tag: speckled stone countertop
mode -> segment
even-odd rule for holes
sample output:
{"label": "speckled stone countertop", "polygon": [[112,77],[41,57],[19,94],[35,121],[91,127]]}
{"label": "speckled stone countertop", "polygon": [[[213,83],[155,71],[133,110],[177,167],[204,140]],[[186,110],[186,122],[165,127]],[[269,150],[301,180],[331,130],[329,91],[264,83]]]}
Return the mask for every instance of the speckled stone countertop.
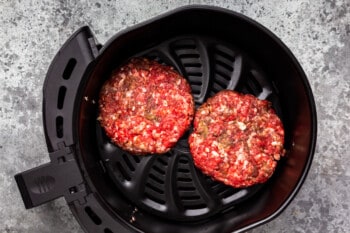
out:
{"label": "speckled stone countertop", "polygon": [[318,140],[313,163],[307,179],[295,199],[281,215],[269,223],[252,230],[249,232],[307,232],[314,233],[325,232],[350,232],[350,168],[350,6],[350,2],[346,0],[307,0],[293,1],[275,0],[217,1],[202,0],[176,1],[127,0],[89,1],[85,0],[71,1],[46,1],[2,0],[0,4],[0,120],[0,220],[0,232],[33,232],[37,233],[52,232],[68,233],[82,231],[62,198],[30,210],[25,210],[13,178],[14,174],[42,164],[49,161],[42,126],[42,87],[49,64],[62,44],[75,30],[84,25],[89,25],[101,44],[122,29],[160,14],[176,7],[191,4],[203,4],[219,6],[240,12],[264,25],[277,35],[291,50],[300,62],[308,77],[313,91],[317,107],[318,119]]}

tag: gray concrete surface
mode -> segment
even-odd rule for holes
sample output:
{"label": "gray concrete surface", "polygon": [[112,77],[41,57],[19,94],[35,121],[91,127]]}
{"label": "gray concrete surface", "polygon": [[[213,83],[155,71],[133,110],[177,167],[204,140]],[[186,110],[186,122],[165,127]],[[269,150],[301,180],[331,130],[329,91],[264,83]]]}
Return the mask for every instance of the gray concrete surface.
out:
{"label": "gray concrete surface", "polygon": [[350,168],[350,7],[350,2],[346,0],[304,0],[296,1],[274,0],[219,1],[203,0],[175,1],[127,0],[89,1],[85,0],[49,1],[0,0],[0,157],[0,232],[33,232],[37,233],[52,232],[68,233],[82,231],[76,221],[72,216],[63,199],[58,200],[30,210],[25,210],[12,176],[17,173],[49,161],[43,134],[41,106],[42,100],[42,87],[47,69],[53,57],[65,40],[80,26],[89,25],[102,44],[114,34],[122,29],[182,5],[195,4],[205,4],[219,6],[240,12],[256,20],[274,32],[292,51],[300,62],[308,77],[315,96],[318,114],[318,142],[312,167],[305,183],[295,199],[278,218],[249,232],[307,232],[314,233],[325,232],[350,232]]}

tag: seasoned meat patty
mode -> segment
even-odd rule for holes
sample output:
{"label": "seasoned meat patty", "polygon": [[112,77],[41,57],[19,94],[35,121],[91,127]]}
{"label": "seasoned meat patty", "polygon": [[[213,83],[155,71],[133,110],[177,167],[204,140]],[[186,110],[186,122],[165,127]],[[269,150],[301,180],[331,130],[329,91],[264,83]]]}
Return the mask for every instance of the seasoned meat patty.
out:
{"label": "seasoned meat patty", "polygon": [[194,102],[191,93],[191,88],[186,80],[170,66],[162,65],[154,61],[143,58],[133,58],[126,64],[114,71],[111,77],[103,86],[100,93],[99,104],[100,113],[98,118],[108,137],[117,145],[125,150],[135,154],[158,154],[167,152],[178,140],[183,135],[190,125],[194,114]]}
{"label": "seasoned meat patty", "polygon": [[272,108],[270,102],[264,100],[260,100],[251,95],[245,95],[233,91],[223,90],[207,100],[203,105],[199,107],[195,115],[194,122],[194,130],[189,139],[190,150],[194,160],[195,165],[205,173],[213,178],[226,184],[237,188],[250,186],[257,183],[263,183],[272,175],[275,169],[277,162],[284,153],[283,145],[284,143],[284,129],[281,121]]}

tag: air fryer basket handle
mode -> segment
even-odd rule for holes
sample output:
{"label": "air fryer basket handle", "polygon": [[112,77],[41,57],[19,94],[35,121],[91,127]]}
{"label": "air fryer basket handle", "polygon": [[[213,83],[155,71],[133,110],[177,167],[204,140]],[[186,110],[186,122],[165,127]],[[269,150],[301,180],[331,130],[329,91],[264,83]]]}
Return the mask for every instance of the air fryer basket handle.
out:
{"label": "air fryer basket handle", "polygon": [[74,115],[75,101],[80,101],[76,99],[79,87],[82,82],[90,64],[92,64],[98,54],[99,45],[95,41],[94,37],[89,27],[85,26],[77,30],[65,43],[55,57],[48,70],[43,89],[43,116],[46,140],[49,152],[57,150],[58,143],[64,141],[66,145],[70,145],[74,144]]}
{"label": "air fryer basket handle", "polygon": [[77,30],[65,43],[55,57],[48,70],[43,89],[43,114],[45,134],[48,150],[50,154],[50,163],[44,164],[40,166],[15,175],[15,179],[19,189],[26,208],[31,208],[52,200],[62,196],[66,198],[67,202],[84,199],[86,192],[84,182],[77,162],[75,159],[75,148],[76,142],[74,137],[75,123],[73,114],[79,87],[90,64],[92,64],[98,54],[98,50],[100,46],[96,44],[92,33],[89,27],[85,26]]}
{"label": "air fryer basket handle", "polygon": [[73,161],[59,164],[48,163],[32,169],[26,171],[16,175],[15,178],[23,200],[25,207],[28,209],[42,204],[62,196],[67,196],[73,195],[77,196],[76,194],[84,190],[80,173],[77,173],[77,164]]}

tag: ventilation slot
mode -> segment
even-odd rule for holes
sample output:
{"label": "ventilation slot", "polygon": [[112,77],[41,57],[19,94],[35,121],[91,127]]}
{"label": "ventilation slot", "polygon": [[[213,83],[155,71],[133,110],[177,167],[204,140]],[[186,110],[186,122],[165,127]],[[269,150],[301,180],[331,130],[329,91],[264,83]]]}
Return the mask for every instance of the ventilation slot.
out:
{"label": "ventilation slot", "polygon": [[[192,60],[200,58],[200,55],[199,54],[183,53],[184,54],[180,54],[177,56],[181,59],[194,59]],[[192,64],[191,62],[190,64]]]}
{"label": "ventilation slot", "polygon": [[162,169],[157,166],[153,166],[153,170],[160,174],[161,175],[165,175],[166,174],[165,170]]}
{"label": "ventilation slot", "polygon": [[195,45],[193,40],[187,39],[183,39],[185,40],[177,41],[174,45],[173,43],[173,48],[176,50],[192,50],[196,49],[196,45]]}
{"label": "ventilation slot", "polygon": [[164,184],[160,184],[156,182],[154,182],[154,180],[149,179],[145,187],[145,197],[157,203],[162,205],[166,203],[165,199],[164,188]]}
{"label": "ventilation slot", "polygon": [[153,175],[157,177],[162,176],[164,176],[166,173],[168,163],[167,159],[169,158],[165,156],[161,156],[163,157],[158,157],[155,162],[150,171]]}
{"label": "ventilation slot", "polygon": [[212,68],[214,75],[215,78],[213,80],[211,93],[209,94],[213,95],[218,92],[226,88],[230,85],[234,69],[234,65],[235,59],[233,51],[225,47],[221,46],[216,46],[212,53],[213,66]]}
{"label": "ventilation slot", "polygon": [[[188,171],[190,170],[185,169],[181,168],[183,169],[178,169],[177,176],[177,187],[179,191],[196,191],[196,189],[193,183],[193,180],[190,172]],[[180,163],[179,166],[181,166]]]}
{"label": "ventilation slot", "polygon": [[192,182],[192,178],[188,177],[178,177],[177,181],[178,180],[180,182]]}
{"label": "ventilation slot", "polygon": [[224,185],[224,184],[213,180],[211,177],[207,177],[206,181],[213,191],[222,199],[223,203],[225,203],[225,200],[229,198],[234,196],[235,194],[241,190],[242,189],[236,189],[232,187]]}
{"label": "ventilation slot", "polygon": [[171,49],[173,50],[177,57],[180,61],[185,72],[187,78],[191,86],[192,93],[195,97],[199,95],[202,90],[203,68],[198,49],[195,40],[187,39],[176,41],[171,45]]}
{"label": "ventilation slot", "polygon": [[225,62],[220,59],[220,57],[217,57],[216,62],[217,70],[220,70],[220,68],[228,71],[231,72],[235,69],[233,69],[233,64]]}
{"label": "ventilation slot", "polygon": [[92,221],[97,225],[101,225],[102,221],[98,215],[96,215],[96,214],[88,205],[86,208],[85,206],[85,211]]}
{"label": "ventilation slot", "polygon": [[191,171],[187,168],[181,168],[181,166],[178,170],[179,172],[184,173],[188,173]]}
{"label": "ventilation slot", "polygon": [[190,192],[184,192],[182,193],[187,193],[190,195],[182,196],[181,198],[182,200],[187,201],[196,201],[201,199],[201,197],[194,192],[188,191]]}
{"label": "ventilation slot", "polygon": [[108,228],[105,228],[104,231],[104,233],[113,233],[113,231]]}
{"label": "ventilation slot", "polygon": [[189,164],[188,158],[183,156],[179,158],[179,163],[182,164],[186,165]]}
{"label": "ventilation slot", "polygon": [[70,79],[71,75],[72,74],[75,67],[77,63],[76,59],[72,58],[68,61],[68,62],[66,66],[62,75],[63,79],[67,80]]}
{"label": "ventilation slot", "polygon": [[122,157],[129,170],[129,171],[134,172],[135,170],[135,164],[132,162],[134,161],[129,158],[133,156],[129,155],[129,157],[127,154],[123,154]]}
{"label": "ventilation slot", "polygon": [[56,134],[58,138],[62,138],[64,133],[63,128],[63,118],[62,116],[58,116],[57,118],[56,116]]}
{"label": "ventilation slot", "polygon": [[206,180],[209,185],[213,191],[214,190],[216,193],[219,188],[220,190],[220,187],[225,186],[225,185],[212,179],[212,178],[208,176],[207,178],[206,176]]}
{"label": "ventilation slot", "polygon": [[186,73],[188,74],[186,75],[190,76],[194,76],[197,77],[195,76],[200,77],[203,75],[201,72],[190,71]]}
{"label": "ventilation slot", "polygon": [[156,159],[155,162],[150,170],[145,187],[145,196],[149,199],[157,203],[162,205],[166,203],[165,198],[165,177],[168,164],[168,159],[170,159],[166,156],[161,156]]}
{"label": "ventilation slot", "polygon": [[195,96],[193,97],[197,97],[201,94],[202,90],[202,84],[203,86],[202,80],[202,76],[187,76],[188,80],[189,81],[192,93]]}
{"label": "ventilation slot", "polygon": [[162,185],[156,184],[146,183],[146,187],[147,187],[151,190],[157,193],[158,194],[162,195],[164,194],[164,190],[162,189],[165,188],[160,186]]}
{"label": "ventilation slot", "polygon": [[168,157],[167,156],[163,156],[158,158],[157,157],[157,162],[163,165],[163,166],[167,166],[168,164]]}
{"label": "ventilation slot", "polygon": [[211,95],[213,95],[220,91],[224,89],[226,89],[226,87],[221,85],[217,83],[213,83],[212,86]]}
{"label": "ventilation slot", "polygon": [[112,166],[111,167],[116,176],[121,182],[130,181],[132,180],[133,174],[138,164],[141,160],[139,158],[135,158],[135,156],[126,153],[122,153],[116,158],[114,158],[115,162],[110,164],[112,164]]}
{"label": "ventilation slot", "polygon": [[161,185],[165,183],[164,180],[151,173],[149,174],[149,178],[153,180],[159,184],[161,184]]}
{"label": "ventilation slot", "polygon": [[167,167],[167,163],[166,163],[160,159],[158,159],[159,164],[155,164],[150,171],[148,177],[147,184],[148,184],[150,188],[155,187],[154,190],[162,194],[164,193],[165,175]]}
{"label": "ventilation slot", "polygon": [[222,198],[226,198],[236,193],[238,190],[231,187],[225,186],[226,185],[222,185],[216,190],[218,191],[216,191],[218,195]]}
{"label": "ventilation slot", "polygon": [[[178,189],[180,191],[196,191],[196,188],[192,186],[186,186],[182,185],[184,186],[179,186]],[[184,181],[180,179],[178,179],[178,181],[183,182],[188,182],[188,181]],[[190,181],[191,182],[192,182],[192,178]]]}
{"label": "ventilation slot", "polygon": [[58,96],[57,107],[58,109],[62,109],[64,105],[64,102],[67,88],[65,86],[61,86],[59,89]]}
{"label": "ventilation slot", "polygon": [[188,63],[184,64],[184,67],[187,68],[201,68],[202,66],[202,64],[198,63]]}
{"label": "ventilation slot", "polygon": [[249,72],[246,78],[246,87],[248,92],[256,96],[260,94],[263,90],[260,84],[255,77],[252,72]]}
{"label": "ventilation slot", "polygon": [[183,40],[177,41],[170,46],[171,48],[179,59],[184,67],[194,67],[198,68],[202,67],[200,60],[200,55],[198,51],[194,40]]}
{"label": "ventilation slot", "polygon": [[229,82],[230,82],[229,77],[217,70],[216,72],[215,79],[216,77],[215,82],[215,83],[224,88],[226,88],[228,86]]}
{"label": "ventilation slot", "polygon": [[217,47],[216,45],[216,51],[215,51],[219,59],[226,63],[234,63],[235,61],[235,57],[234,52],[230,49],[223,46],[218,45]]}
{"label": "ventilation slot", "polygon": [[272,104],[272,106],[278,116],[282,119],[283,119],[282,109],[280,108],[281,104],[280,103],[279,98],[276,94],[272,93],[270,94],[266,97],[266,100],[270,101]]}
{"label": "ventilation slot", "polygon": [[113,165],[113,172],[117,173],[118,174],[117,177],[121,180],[123,181],[127,180],[125,181],[130,181],[131,179],[131,177],[124,167],[122,165],[120,162],[116,162],[115,165],[114,167]]}
{"label": "ventilation slot", "polygon": [[140,163],[141,160],[139,156],[131,156],[133,159],[137,164]]}
{"label": "ventilation slot", "polygon": [[180,197],[182,201],[184,209],[199,209],[206,208],[207,206],[207,205],[202,198],[200,197],[196,191],[183,191],[179,192],[181,193]]}
{"label": "ventilation slot", "polygon": [[190,167],[189,159],[185,156],[181,156],[178,161],[178,166],[176,175],[177,187],[178,193],[183,206],[186,209],[198,209],[205,208],[206,204],[198,192],[193,181],[191,171],[189,167]]}

